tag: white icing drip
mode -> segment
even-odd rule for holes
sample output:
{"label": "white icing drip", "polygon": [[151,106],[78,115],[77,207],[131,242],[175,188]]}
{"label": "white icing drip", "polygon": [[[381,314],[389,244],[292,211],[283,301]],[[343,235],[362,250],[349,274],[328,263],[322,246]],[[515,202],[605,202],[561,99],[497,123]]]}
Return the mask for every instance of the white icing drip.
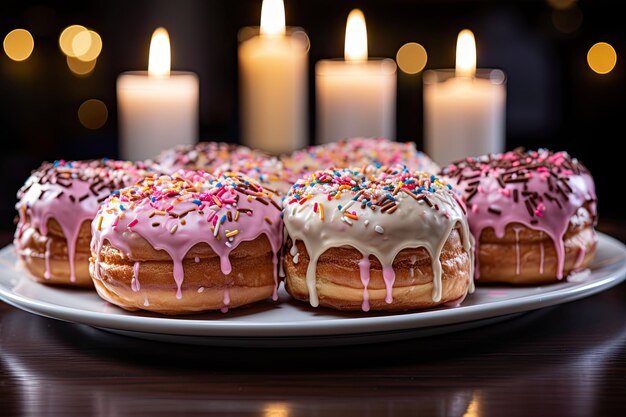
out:
{"label": "white icing drip", "polygon": [[364,256],[359,263],[360,272],[360,276],[363,287],[363,295],[362,310],[366,312],[370,310],[369,299],[368,287],[370,279],[370,264],[369,257]]}
{"label": "white icing drip", "polygon": [[[397,194],[398,207],[392,214],[385,213],[367,208],[357,211],[359,219],[351,226],[341,220],[343,214],[337,206],[345,204],[352,199],[351,193],[343,193],[340,198],[328,201],[325,194],[315,194],[308,200],[312,205],[316,202],[324,205],[325,217],[324,222],[312,209],[297,213],[287,209],[284,217],[286,230],[295,247],[297,241],[302,241],[307,250],[310,260],[307,268],[306,283],[308,289],[310,304],[315,307],[320,304],[316,287],[316,266],[320,256],[328,249],[346,246],[353,247],[363,255],[376,257],[388,272],[387,283],[393,285],[393,280],[390,274],[393,270],[391,266],[397,254],[404,249],[423,247],[430,255],[434,274],[432,300],[440,302],[442,293],[441,273],[442,269],[440,258],[442,249],[450,234],[455,227],[459,229],[464,248],[470,257],[470,277],[473,276],[474,257],[467,220],[460,207],[453,197],[452,193],[443,190],[436,193],[429,193],[428,197],[433,205],[437,204],[441,210],[436,210],[409,197],[404,198],[402,193]],[[364,226],[367,219],[377,225],[374,229]],[[386,300],[391,301],[391,288],[388,284]],[[470,278],[470,292],[473,291],[473,280]],[[378,232],[379,227],[384,233]]]}

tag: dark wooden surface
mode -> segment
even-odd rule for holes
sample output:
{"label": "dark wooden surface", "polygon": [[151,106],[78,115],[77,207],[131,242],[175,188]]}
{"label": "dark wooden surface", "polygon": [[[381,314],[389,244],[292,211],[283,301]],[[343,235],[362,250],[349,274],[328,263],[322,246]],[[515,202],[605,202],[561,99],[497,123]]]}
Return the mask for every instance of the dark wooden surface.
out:
{"label": "dark wooden surface", "polygon": [[[385,416],[389,415],[500,416],[626,416],[626,284],[585,299],[523,315],[508,321],[477,329],[402,342],[339,348],[267,349],[215,348],[151,342],[122,337],[87,327],[42,318],[0,303],[0,415],[100,416],[145,415],[201,415],[282,417],[291,416]],[[624,228],[620,223],[604,223],[600,228],[623,238]]]}

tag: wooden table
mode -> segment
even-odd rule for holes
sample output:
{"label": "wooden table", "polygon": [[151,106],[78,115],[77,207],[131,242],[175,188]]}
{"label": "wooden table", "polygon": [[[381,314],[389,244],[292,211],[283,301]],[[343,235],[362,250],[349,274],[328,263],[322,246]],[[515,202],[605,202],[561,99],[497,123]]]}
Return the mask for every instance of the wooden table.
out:
{"label": "wooden table", "polygon": [[[333,348],[277,349],[212,348],[152,342],[122,337],[87,327],[42,318],[0,303],[0,415],[102,416],[195,414],[229,416],[384,416],[388,415],[503,416],[626,416],[626,284],[617,287],[586,299],[526,314],[512,320],[481,328],[439,336],[385,344]],[[619,225],[604,226],[603,231],[619,235],[625,230]]]}

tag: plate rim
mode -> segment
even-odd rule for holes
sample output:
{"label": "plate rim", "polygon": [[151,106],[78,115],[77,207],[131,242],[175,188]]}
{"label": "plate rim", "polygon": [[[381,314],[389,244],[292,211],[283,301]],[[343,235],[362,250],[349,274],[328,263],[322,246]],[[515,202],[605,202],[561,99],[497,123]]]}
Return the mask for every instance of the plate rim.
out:
{"label": "plate rim", "polygon": [[[502,315],[536,310],[541,308],[568,302],[592,295],[617,285],[626,280],[626,245],[611,236],[598,232],[598,244],[607,244],[619,250],[622,254],[621,264],[601,278],[576,285],[556,289],[543,294],[533,294],[511,299],[493,301],[488,304],[478,304],[453,308],[388,315],[356,317],[307,322],[300,320],[280,322],[258,322],[209,320],[168,317],[153,317],[112,314],[59,305],[27,297],[6,289],[5,285],[0,285],[0,299],[15,307],[34,314],[54,319],[108,329],[117,329],[132,332],[155,333],[176,336],[245,337],[304,337],[308,336],[361,335],[374,332],[410,330],[473,321]],[[0,257],[13,249],[11,244],[0,250]],[[16,268],[3,259],[1,265],[8,268]],[[23,276],[19,279],[29,279]]]}

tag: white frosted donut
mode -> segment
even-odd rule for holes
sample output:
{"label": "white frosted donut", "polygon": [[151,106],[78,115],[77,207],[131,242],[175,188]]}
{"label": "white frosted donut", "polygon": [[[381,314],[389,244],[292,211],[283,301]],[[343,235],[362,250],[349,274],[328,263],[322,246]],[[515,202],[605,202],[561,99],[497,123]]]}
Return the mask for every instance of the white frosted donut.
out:
{"label": "white frosted donut", "polygon": [[449,303],[459,303],[472,288],[473,248],[464,210],[449,187],[430,174],[408,170],[404,167],[380,168],[370,166],[365,168],[333,169],[318,171],[296,183],[284,201],[284,218],[287,242],[285,252],[286,289],[297,299],[309,300],[312,306],[321,305],[346,310],[400,310],[431,307]]}

